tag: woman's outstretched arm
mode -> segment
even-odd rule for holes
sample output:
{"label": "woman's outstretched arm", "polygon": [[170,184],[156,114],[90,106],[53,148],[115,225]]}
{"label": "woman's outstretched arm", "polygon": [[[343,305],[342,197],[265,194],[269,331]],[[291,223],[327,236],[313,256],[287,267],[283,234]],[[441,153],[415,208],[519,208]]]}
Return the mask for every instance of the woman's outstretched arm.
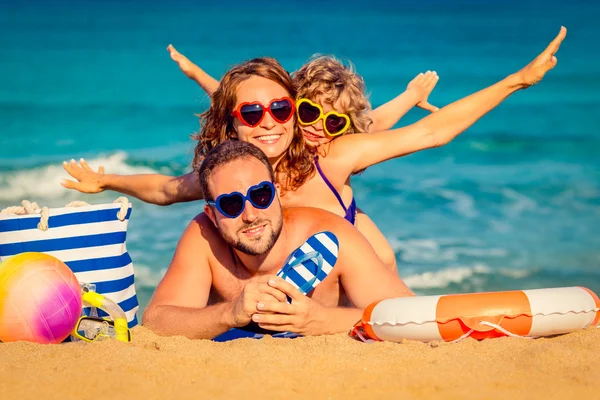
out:
{"label": "woman's outstretched arm", "polygon": [[175,49],[173,45],[170,44],[167,48],[172,59],[176,62],[183,73],[198,84],[206,92],[208,96],[212,97],[213,92],[218,88],[219,81],[215,79],[204,71],[197,65],[192,62],[186,57]]}
{"label": "woman's outstretched arm", "polygon": [[111,190],[135,197],[145,202],[160,205],[169,205],[174,203],[201,200],[203,196],[197,173],[193,171],[182,176],[174,177],[157,174],[143,174],[129,175],[105,174],[102,166],[95,172],[84,159],[80,159],[80,166],[73,159],[68,163],[63,161],[63,168],[76,180],[63,180],[60,184],[66,188],[77,190],[83,193],[97,193],[107,190]]}

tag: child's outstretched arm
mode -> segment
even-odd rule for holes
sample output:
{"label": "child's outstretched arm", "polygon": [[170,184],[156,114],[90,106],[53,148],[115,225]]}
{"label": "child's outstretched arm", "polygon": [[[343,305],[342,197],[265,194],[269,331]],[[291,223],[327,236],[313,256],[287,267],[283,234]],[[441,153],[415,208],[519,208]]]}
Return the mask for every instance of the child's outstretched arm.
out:
{"label": "child's outstretched arm", "polygon": [[167,48],[172,59],[176,62],[183,73],[189,78],[193,80],[211,97],[214,91],[218,88],[219,82],[204,71],[202,69],[176,50],[173,45],[170,44]]}
{"label": "child's outstretched arm", "polygon": [[60,184],[66,188],[77,190],[83,193],[97,193],[107,190],[111,190],[135,197],[145,202],[160,205],[169,205],[175,203],[204,199],[202,193],[197,173],[193,172],[177,177],[173,177],[157,174],[118,175],[116,174],[104,174],[104,167],[100,167],[97,172],[90,168],[85,159],[80,159],[80,166],[73,159],[69,163],[63,162],[64,169],[77,181],[64,179]]}
{"label": "child's outstretched arm", "polygon": [[562,26],[560,32],[541,54],[521,70],[486,88],[452,103],[411,125],[393,130],[377,132],[366,135],[345,135],[332,142],[330,152],[331,158],[336,164],[331,174],[340,174],[339,179],[346,179],[351,174],[390,159],[404,156],[419,151],[447,144],[515,92],[529,87],[539,82],[557,63],[556,54],[568,31]]}
{"label": "child's outstretched arm", "polygon": [[390,129],[415,105],[433,113],[439,109],[428,102],[428,97],[438,82],[439,78],[436,72],[427,71],[426,73],[421,73],[414,78],[408,85],[406,90],[395,98],[377,108],[370,114],[373,121],[369,129],[370,132],[377,132]]}

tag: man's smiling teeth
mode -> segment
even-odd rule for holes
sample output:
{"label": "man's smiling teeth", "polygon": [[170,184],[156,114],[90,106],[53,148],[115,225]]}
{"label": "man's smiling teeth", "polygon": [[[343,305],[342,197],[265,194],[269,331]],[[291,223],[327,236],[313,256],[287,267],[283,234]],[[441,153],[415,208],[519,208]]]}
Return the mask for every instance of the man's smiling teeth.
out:
{"label": "man's smiling teeth", "polygon": [[266,224],[262,224],[262,225],[243,231],[243,233],[249,237],[258,237],[263,233],[266,226]]}

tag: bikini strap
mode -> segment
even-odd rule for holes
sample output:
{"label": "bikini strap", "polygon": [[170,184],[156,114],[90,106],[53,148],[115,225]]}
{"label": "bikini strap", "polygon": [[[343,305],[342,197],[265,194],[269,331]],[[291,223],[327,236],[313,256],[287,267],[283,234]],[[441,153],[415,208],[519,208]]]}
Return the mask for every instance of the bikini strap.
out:
{"label": "bikini strap", "polygon": [[327,178],[323,172],[320,166],[318,161],[318,157],[315,157],[315,165],[320,175],[324,181],[336,197],[338,201],[343,208],[346,213],[347,209],[339,193]]}

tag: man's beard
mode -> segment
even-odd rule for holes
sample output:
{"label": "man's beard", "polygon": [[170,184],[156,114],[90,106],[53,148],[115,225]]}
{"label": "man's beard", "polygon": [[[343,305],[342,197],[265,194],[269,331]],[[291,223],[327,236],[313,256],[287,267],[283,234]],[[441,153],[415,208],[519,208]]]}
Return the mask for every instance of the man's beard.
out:
{"label": "man's beard", "polygon": [[[221,235],[226,242],[235,249],[245,254],[253,256],[260,256],[269,252],[275,244],[281,233],[283,222],[282,216],[273,224],[267,220],[258,221],[251,224],[248,224],[238,230],[236,236],[230,235],[222,230],[220,226],[217,227]],[[255,241],[260,247],[256,246],[252,246],[252,244],[242,242],[241,237],[241,232],[264,224],[266,221],[265,231],[268,226],[272,227],[270,235],[266,238],[261,237],[260,241]]]}

